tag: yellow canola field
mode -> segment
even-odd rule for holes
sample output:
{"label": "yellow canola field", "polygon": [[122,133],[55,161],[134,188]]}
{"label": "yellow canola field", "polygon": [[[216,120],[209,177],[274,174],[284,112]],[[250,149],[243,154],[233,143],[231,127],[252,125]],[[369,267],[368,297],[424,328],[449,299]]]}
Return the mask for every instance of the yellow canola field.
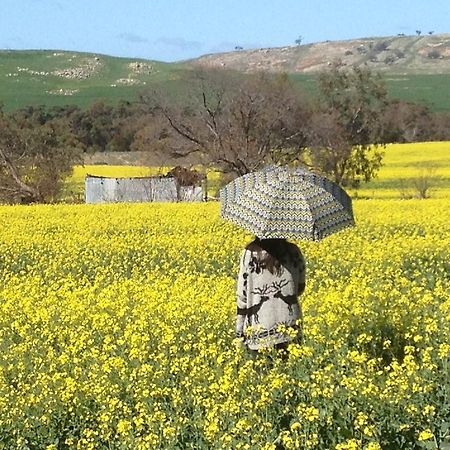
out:
{"label": "yellow canola field", "polygon": [[361,188],[351,193],[364,198],[388,198],[397,199],[406,196],[417,197],[417,185],[429,184],[429,195],[433,198],[446,198],[450,196],[450,141],[441,142],[425,142],[389,144],[382,150],[384,154],[383,164],[374,180],[365,184],[361,184]]}
{"label": "yellow canola field", "polygon": [[2,206],[0,215],[0,448],[7,449],[331,449],[391,449],[431,447],[445,443],[449,432],[450,399],[449,200],[361,200],[353,202],[358,226],[316,243],[299,243],[307,259],[307,291],[302,299],[304,315],[303,344],[291,344],[287,360],[264,353],[255,358],[234,345],[235,281],[240,252],[251,236],[219,218],[219,204],[147,204]]}
{"label": "yellow canola field", "polygon": [[[437,142],[402,143],[390,144],[380,151],[384,153],[383,164],[375,178],[368,183],[362,183],[359,189],[348,188],[352,197],[367,198],[400,199],[406,197],[417,197],[417,186],[426,183],[429,187],[427,194],[433,198],[446,198],[450,196],[450,141]],[[73,173],[66,181],[62,197],[64,201],[82,200],[83,196],[85,178],[86,174],[115,177],[132,177],[162,175],[167,174],[171,167],[159,167],[103,165],[86,165],[84,166],[75,166]],[[221,173],[213,170],[207,170],[208,182],[208,194],[215,197],[220,184]],[[193,168],[201,171],[206,170],[199,165]]]}

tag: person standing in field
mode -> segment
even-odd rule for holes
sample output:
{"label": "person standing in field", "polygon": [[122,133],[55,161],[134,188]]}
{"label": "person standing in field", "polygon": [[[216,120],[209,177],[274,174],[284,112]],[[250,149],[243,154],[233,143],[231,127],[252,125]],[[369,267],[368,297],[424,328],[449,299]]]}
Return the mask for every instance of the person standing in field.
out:
{"label": "person standing in field", "polygon": [[269,347],[280,349],[286,348],[288,344],[301,329],[302,314],[299,299],[305,288],[305,260],[299,248],[285,239],[263,239],[255,238],[251,243],[247,245],[241,256],[237,287],[237,303],[236,336],[249,350],[254,351]]}

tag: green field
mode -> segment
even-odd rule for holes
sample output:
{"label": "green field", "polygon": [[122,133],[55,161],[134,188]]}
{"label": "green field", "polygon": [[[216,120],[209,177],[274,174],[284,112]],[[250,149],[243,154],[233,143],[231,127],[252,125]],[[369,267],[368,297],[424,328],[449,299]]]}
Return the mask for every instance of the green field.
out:
{"label": "green field", "polygon": [[[141,93],[163,85],[174,96],[179,94],[191,67],[186,63],[165,63],[148,60],[113,57],[104,55],[51,50],[45,51],[0,51],[0,101],[7,111],[31,105],[63,106],[69,104],[75,104],[85,108],[98,99],[110,104],[115,104],[121,100],[135,101]],[[409,74],[405,75],[385,75],[387,89],[391,97],[406,100],[424,103],[435,111],[450,111],[450,75],[442,74]],[[315,95],[318,90],[314,74],[292,74],[291,78],[310,95]],[[90,65],[94,67],[87,78],[74,78],[55,73],[56,71],[86,69]],[[140,72],[132,68],[132,64],[140,64]]]}
{"label": "green field", "polygon": [[404,76],[397,75],[386,77],[386,84],[388,92],[391,97],[413,102],[426,104],[432,111],[450,111],[450,74],[409,74]]}
{"label": "green field", "polygon": [[[72,52],[52,51],[0,51],[0,100],[7,111],[30,105],[60,106],[72,103],[86,108],[96,100],[102,100],[108,103],[114,104],[121,100],[135,100],[142,92],[161,83],[176,85],[181,76],[181,66],[175,63],[171,64],[146,60],[114,57],[102,55]],[[130,64],[141,64],[141,71],[132,70]],[[89,74],[86,78],[70,76],[71,70],[74,75],[80,71],[82,75]],[[54,74],[58,71],[66,71],[66,75]]]}
{"label": "green field", "polygon": [[[450,74],[409,74],[405,75],[384,75],[384,78],[389,96],[393,99],[397,99],[425,104],[433,111],[450,111]],[[315,75],[309,74],[291,74],[290,77],[294,81],[307,93],[311,95],[317,95],[318,89]]]}

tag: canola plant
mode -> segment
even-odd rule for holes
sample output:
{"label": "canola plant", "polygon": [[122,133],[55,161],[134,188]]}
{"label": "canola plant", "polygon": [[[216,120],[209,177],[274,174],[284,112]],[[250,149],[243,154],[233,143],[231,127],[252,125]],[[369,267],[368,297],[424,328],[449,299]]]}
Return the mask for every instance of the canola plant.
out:
{"label": "canola plant", "polygon": [[235,344],[235,287],[239,256],[250,235],[219,218],[219,204],[147,204],[0,206],[0,429],[0,449],[266,449],[319,449],[354,450],[445,448],[450,432],[450,298],[449,263],[450,259],[449,200],[355,200],[356,226],[317,243],[297,241],[307,260],[307,289],[301,300],[304,315],[302,337],[290,345],[288,358],[279,358],[268,352],[254,357]]}

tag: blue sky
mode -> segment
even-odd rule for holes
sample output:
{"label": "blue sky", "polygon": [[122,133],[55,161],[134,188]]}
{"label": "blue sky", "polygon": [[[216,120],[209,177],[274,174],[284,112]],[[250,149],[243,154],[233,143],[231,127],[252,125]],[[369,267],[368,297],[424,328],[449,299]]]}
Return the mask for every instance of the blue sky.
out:
{"label": "blue sky", "polygon": [[186,59],[209,53],[233,50],[237,45],[246,48],[275,47],[292,45],[300,35],[305,43],[362,37],[395,35],[399,33],[414,34],[419,29],[425,34],[431,31],[435,33],[450,32],[450,0],[223,0],[218,2],[202,0],[0,0],[0,49],[52,49],[86,51],[118,56],[139,57],[164,61],[174,61]]}

